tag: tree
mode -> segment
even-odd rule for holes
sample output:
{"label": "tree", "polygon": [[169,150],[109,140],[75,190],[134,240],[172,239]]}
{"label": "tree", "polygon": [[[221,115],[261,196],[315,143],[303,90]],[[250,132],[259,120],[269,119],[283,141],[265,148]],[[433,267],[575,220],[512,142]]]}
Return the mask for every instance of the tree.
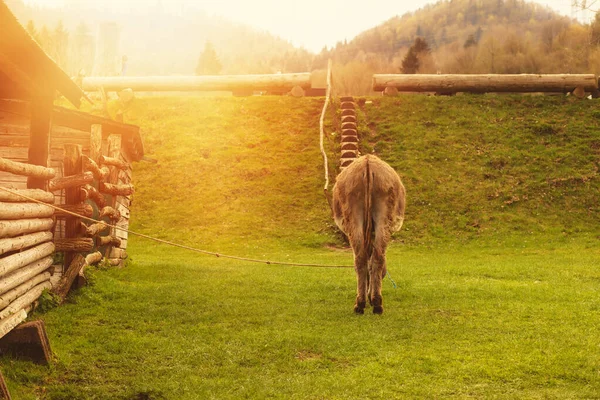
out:
{"label": "tree", "polygon": [[421,64],[421,59],[429,54],[431,50],[426,40],[420,37],[417,37],[402,61],[402,68],[401,66],[402,73],[409,74],[414,74],[418,71]]}
{"label": "tree", "polygon": [[207,41],[205,45],[204,51],[200,55],[196,69],[196,75],[215,75],[220,73],[222,69],[222,65],[211,42]]}

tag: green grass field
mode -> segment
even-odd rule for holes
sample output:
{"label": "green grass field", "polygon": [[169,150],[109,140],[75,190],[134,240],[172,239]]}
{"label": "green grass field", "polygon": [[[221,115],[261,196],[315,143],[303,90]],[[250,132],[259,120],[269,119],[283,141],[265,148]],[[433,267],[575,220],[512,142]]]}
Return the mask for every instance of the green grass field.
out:
{"label": "green grass field", "polygon": [[[14,399],[151,399],[260,398],[337,399],[443,398],[562,399],[600,398],[600,230],[598,166],[600,155],[599,115],[595,101],[575,101],[569,98],[494,96],[433,97],[406,96],[374,99],[360,110],[363,151],[375,151],[399,170],[407,188],[407,221],[388,250],[389,269],[398,287],[384,280],[384,315],[354,315],[355,278],[352,269],[289,267],[248,263],[194,254],[132,237],[126,269],[90,269],[91,285],[71,295],[67,304],[33,317],[45,319],[56,361],[49,368],[9,358],[0,358],[0,366]],[[323,99],[264,98],[140,98],[126,117],[143,128],[148,156],[158,159],[158,164],[140,163],[134,167],[135,192],[131,229],[211,251],[266,259],[329,264],[352,264],[352,255],[333,226],[322,192],[323,178],[318,142],[318,121]],[[336,113],[328,115],[331,167],[335,171]]]}

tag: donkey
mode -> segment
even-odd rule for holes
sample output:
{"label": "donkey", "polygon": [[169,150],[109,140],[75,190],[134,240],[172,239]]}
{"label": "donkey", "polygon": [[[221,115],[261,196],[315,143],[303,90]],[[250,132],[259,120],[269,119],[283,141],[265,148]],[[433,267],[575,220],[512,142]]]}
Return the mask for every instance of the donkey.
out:
{"label": "donkey", "polygon": [[367,155],[356,159],[338,175],[333,191],[333,201],[332,208],[334,219],[338,227],[347,235],[354,254],[354,263],[357,276],[357,295],[354,310],[356,314],[364,314],[367,296],[375,314],[383,314],[382,280],[386,273],[386,250],[392,232],[399,230],[403,224],[405,209],[405,189],[397,173],[385,162],[373,155]]}

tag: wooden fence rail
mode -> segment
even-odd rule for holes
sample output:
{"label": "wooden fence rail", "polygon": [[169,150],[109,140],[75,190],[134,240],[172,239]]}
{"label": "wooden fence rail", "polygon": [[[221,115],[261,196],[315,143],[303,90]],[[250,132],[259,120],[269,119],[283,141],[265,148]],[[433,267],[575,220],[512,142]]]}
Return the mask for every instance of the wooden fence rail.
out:
{"label": "wooden fence rail", "polygon": [[286,92],[297,86],[306,89],[311,88],[311,73],[291,73],[286,74],[240,75],[185,76],[157,76],[135,77],[87,77],[82,79],[82,86],[84,90],[95,90],[102,88],[107,91],[119,91],[129,88],[135,91],[250,91],[265,91]]}
{"label": "wooden fence rail", "polygon": [[448,75],[436,74],[374,74],[373,79],[373,91],[382,91],[389,87],[399,91],[412,92],[436,92],[445,93],[468,92],[475,93],[498,92],[560,92],[564,93],[571,92],[579,87],[588,92],[598,90],[598,78],[593,74],[482,74],[463,75],[455,74]]}

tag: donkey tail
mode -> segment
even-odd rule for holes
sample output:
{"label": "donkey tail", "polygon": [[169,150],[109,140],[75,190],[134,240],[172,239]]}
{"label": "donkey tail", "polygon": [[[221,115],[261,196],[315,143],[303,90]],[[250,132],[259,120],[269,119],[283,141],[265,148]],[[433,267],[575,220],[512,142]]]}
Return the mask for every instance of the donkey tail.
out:
{"label": "donkey tail", "polygon": [[370,158],[366,157],[365,162],[365,174],[364,178],[365,188],[365,195],[364,204],[365,208],[364,213],[363,229],[363,234],[365,249],[369,257],[371,256],[373,247],[372,239],[373,233],[372,204],[372,195],[373,185],[371,173],[369,166],[369,159]]}

